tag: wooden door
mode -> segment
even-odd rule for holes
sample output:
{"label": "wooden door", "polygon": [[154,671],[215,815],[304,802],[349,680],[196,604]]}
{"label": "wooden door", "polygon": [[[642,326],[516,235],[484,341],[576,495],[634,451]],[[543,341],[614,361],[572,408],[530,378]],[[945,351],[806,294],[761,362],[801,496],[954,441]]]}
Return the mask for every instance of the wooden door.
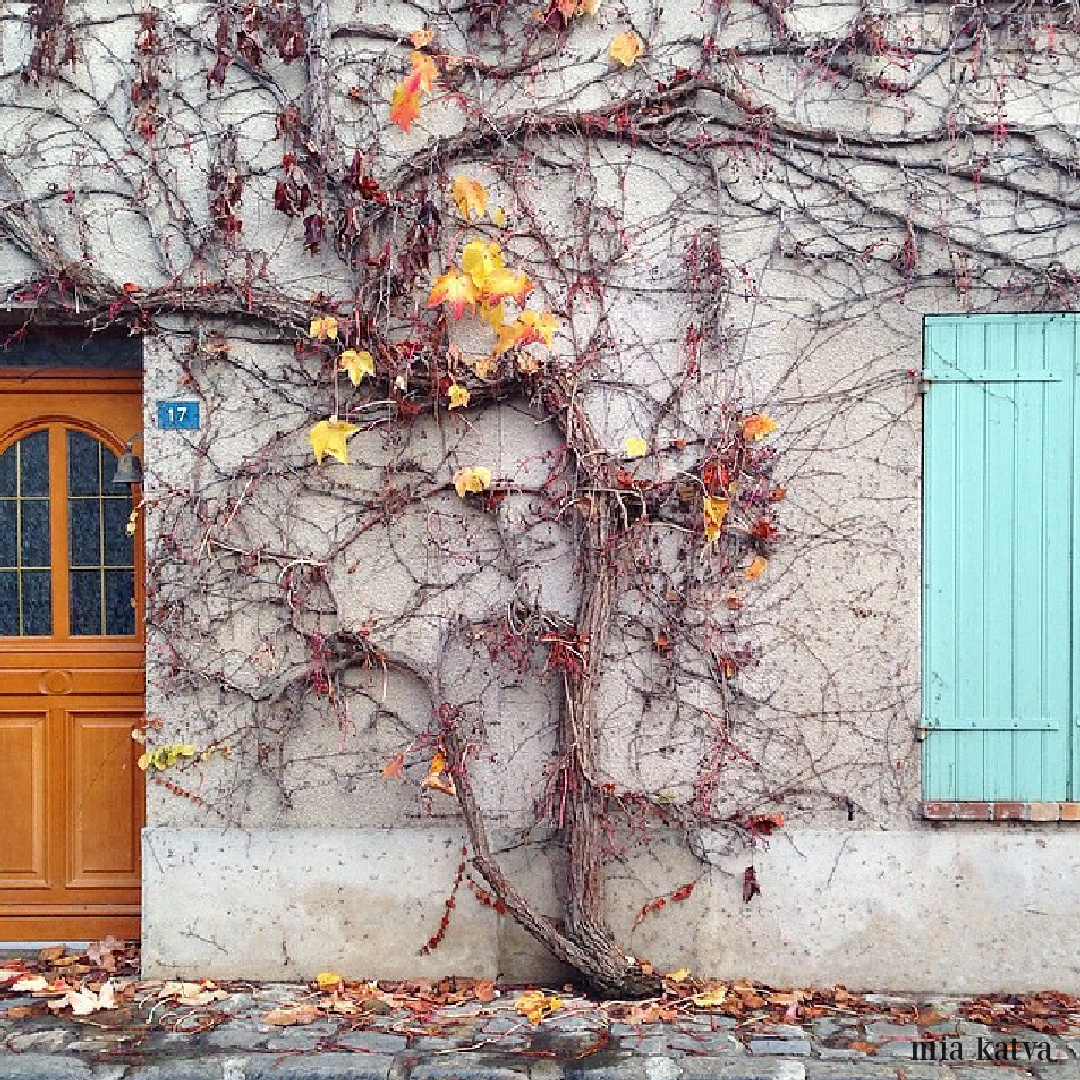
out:
{"label": "wooden door", "polygon": [[111,482],[124,442],[141,428],[141,379],[134,373],[40,371],[0,373],[0,940],[88,940],[110,934],[130,938],[139,936],[140,832],[144,819],[144,785],[131,730],[142,723],[144,708],[144,619],[141,521],[129,532],[133,490]]}

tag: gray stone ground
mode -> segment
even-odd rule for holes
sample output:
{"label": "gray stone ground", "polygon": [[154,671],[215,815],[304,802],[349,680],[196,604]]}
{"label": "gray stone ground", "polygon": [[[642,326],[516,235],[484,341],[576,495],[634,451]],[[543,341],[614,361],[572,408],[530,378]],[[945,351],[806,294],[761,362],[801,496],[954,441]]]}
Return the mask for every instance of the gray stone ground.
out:
{"label": "gray stone ground", "polygon": [[[307,987],[292,985],[228,986],[229,996],[208,1006],[188,1007],[155,998],[152,985],[124,1007],[76,1019],[66,1013],[42,1015],[25,1015],[32,998],[12,996],[0,1002],[0,1080],[352,1080],[783,1080],[1080,1080],[1080,1014],[1056,1025],[1062,1033],[1050,1035],[1003,1024],[998,1028],[964,1019],[963,1001],[904,997],[869,997],[878,1012],[864,1013],[837,1007],[824,1016],[780,1025],[762,1017],[739,1019],[709,1011],[679,1010],[674,1021],[636,1026],[612,1019],[605,1010],[581,998],[567,997],[563,1009],[535,1026],[514,1011],[515,992],[506,992],[490,1003],[472,1001],[442,1008],[424,1019],[392,1008],[358,1017],[323,1016],[308,1024],[275,1028],[265,1017],[275,1007],[317,999]],[[916,1060],[912,1045],[935,1037],[955,1058],[946,1062]],[[933,1023],[896,1023],[895,1011],[922,1001]],[[1003,1053],[1004,1060],[984,1060],[988,1054]]]}

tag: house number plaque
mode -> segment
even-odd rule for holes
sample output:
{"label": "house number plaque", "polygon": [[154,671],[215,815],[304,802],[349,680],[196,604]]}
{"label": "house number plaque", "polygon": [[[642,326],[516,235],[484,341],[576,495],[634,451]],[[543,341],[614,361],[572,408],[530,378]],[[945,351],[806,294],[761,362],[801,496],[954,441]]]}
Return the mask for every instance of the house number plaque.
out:
{"label": "house number plaque", "polygon": [[199,429],[201,425],[200,412],[200,402],[192,400],[166,400],[157,402],[157,420],[158,428],[162,430],[192,430]]}

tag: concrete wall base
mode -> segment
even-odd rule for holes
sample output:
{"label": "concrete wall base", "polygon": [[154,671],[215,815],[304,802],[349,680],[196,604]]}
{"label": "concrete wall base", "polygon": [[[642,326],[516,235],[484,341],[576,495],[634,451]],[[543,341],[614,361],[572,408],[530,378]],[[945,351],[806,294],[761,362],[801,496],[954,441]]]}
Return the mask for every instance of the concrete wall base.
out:
{"label": "concrete wall base", "polygon": [[[952,826],[896,831],[795,830],[774,836],[768,847],[722,854],[720,834],[703,835],[704,847],[717,852],[691,898],[630,929],[642,901],[686,880],[686,865],[671,854],[631,863],[611,885],[613,921],[628,949],[667,970],[688,965],[696,974],[725,978],[751,977],[774,985],[843,984],[851,988],[956,993],[1080,988],[1080,834],[1055,826],[1043,831],[1027,826]],[[452,829],[221,830],[155,827],[144,832],[144,972],[147,977],[306,979],[328,969],[356,978],[436,977],[447,974],[551,981],[561,976],[542,952],[462,891],[443,944],[426,957],[418,951],[438,927],[461,855],[462,833]],[[534,852],[524,868],[545,909],[553,909],[551,874]],[[741,899],[742,870],[752,861],[763,892],[747,905]]]}

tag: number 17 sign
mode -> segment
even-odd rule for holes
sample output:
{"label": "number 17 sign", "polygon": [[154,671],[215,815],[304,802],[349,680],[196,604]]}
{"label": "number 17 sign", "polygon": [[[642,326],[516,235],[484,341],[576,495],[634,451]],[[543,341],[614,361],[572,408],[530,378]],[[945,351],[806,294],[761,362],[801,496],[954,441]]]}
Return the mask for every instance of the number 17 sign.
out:
{"label": "number 17 sign", "polygon": [[165,400],[157,402],[157,427],[162,430],[194,430],[200,428],[200,402],[193,400]]}

